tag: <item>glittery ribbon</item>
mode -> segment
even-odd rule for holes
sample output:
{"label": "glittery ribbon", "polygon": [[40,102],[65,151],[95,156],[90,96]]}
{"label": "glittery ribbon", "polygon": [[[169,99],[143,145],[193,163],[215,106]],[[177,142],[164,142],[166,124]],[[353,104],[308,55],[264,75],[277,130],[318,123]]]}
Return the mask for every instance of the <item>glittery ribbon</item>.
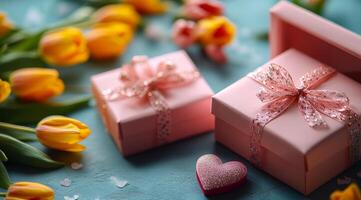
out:
{"label": "glittery ribbon", "polygon": [[273,63],[266,67],[258,70],[248,75],[263,86],[261,90],[256,96],[264,103],[266,103],[256,115],[251,124],[252,126],[250,146],[250,161],[256,165],[261,167],[261,141],[264,127],[271,121],[276,118],[284,112],[296,101],[298,101],[298,107],[306,122],[309,126],[314,128],[319,127],[328,127],[321,114],[325,115],[336,120],[347,123],[350,139],[350,160],[352,163],[361,159],[359,154],[361,126],[360,125],[360,116],[350,109],[348,97],[342,92],[331,90],[318,90],[314,89],[334,75],[336,71],[329,67],[321,66],[301,77],[300,81],[302,86],[296,87],[288,71],[279,65]]}
{"label": "glittery ribbon", "polygon": [[169,89],[179,87],[192,82],[199,78],[199,74],[196,70],[184,71],[179,71],[174,63],[168,60],[161,61],[153,71],[148,59],[146,56],[134,56],[129,64],[124,65],[121,70],[119,79],[121,83],[120,85],[103,91],[103,94],[107,100],[114,100],[125,97],[130,98],[146,99],[152,107],[157,113],[156,125],[158,138],[160,142],[166,141],[166,137],[170,134],[170,124],[171,120],[170,113],[170,109],[162,92]]}

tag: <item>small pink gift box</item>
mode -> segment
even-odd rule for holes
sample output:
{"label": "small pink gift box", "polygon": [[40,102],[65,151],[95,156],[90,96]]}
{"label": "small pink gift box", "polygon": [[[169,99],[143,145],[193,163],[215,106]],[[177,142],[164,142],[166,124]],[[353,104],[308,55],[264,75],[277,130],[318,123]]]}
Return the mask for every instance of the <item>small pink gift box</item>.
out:
{"label": "small pink gift box", "polygon": [[[211,101],[212,91],[203,77],[199,76],[189,83],[169,88],[164,87],[160,92],[162,98],[161,101],[154,101],[151,105],[149,100],[145,98],[129,97],[123,97],[116,99],[108,99],[105,92],[121,87],[124,85],[120,78],[121,71],[125,66],[121,68],[113,70],[93,76],[91,80],[93,91],[97,104],[98,109],[101,115],[106,127],[120,150],[126,156],[147,150],[164,144],[206,132],[214,128],[214,119],[211,113]],[[169,62],[174,62],[177,71],[192,71],[199,74],[191,60],[184,51],[180,51],[149,59],[148,65],[154,73],[162,63]],[[153,79],[149,79],[144,82],[146,85],[163,75],[163,72],[159,72]],[[160,85],[165,86],[165,79],[156,83],[156,88]],[[159,134],[165,134],[165,138],[159,138]],[[167,109],[162,109],[163,103],[166,105]],[[145,68],[143,73],[148,73]]]}
{"label": "small pink gift box", "polygon": [[[310,127],[301,113],[296,99],[284,112],[264,126],[260,142],[261,151],[260,155],[261,163],[260,168],[304,194],[308,194],[333,177],[351,165],[349,150],[350,150],[350,135],[347,124],[321,114],[328,127],[319,128]],[[247,159],[251,159],[251,134],[254,130],[251,125],[256,116],[264,105],[257,96],[262,87],[260,83],[248,76],[241,79],[215,95],[213,98],[212,113],[216,116],[215,133],[216,140]],[[259,68],[264,69],[274,63],[285,68],[292,77],[296,87],[301,85],[299,79],[307,73],[325,64],[295,49],[289,49]],[[361,85],[343,74],[337,73],[314,89],[321,90],[332,90],[344,92],[349,99],[350,106],[355,113],[360,114],[361,108]]]}
{"label": "small pink gift box", "polygon": [[270,12],[271,21],[270,30],[270,41],[271,59],[290,48],[294,48],[330,66],[334,67],[338,71],[347,75],[361,83],[361,36],[350,31],[340,26],[321,17],[292,4],[287,1],[281,1],[272,8]]}

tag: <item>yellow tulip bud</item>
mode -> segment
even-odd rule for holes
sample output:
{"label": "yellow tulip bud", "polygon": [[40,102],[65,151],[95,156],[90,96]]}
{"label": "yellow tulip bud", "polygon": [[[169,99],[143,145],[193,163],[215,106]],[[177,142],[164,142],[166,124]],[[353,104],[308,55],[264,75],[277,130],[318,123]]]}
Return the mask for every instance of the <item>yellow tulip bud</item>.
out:
{"label": "yellow tulip bud", "polygon": [[229,21],[226,17],[221,16],[217,16],[215,17],[207,18],[199,20],[198,23],[198,40],[204,45],[212,45],[223,46],[229,43],[234,39],[236,31],[236,28],[234,24]]}
{"label": "yellow tulip bud", "polygon": [[79,152],[85,150],[85,146],[78,144],[83,140],[89,136],[91,132],[87,125],[75,119],[70,118],[62,116],[50,116],[45,118],[39,122],[36,128],[36,133],[39,140],[46,147],[63,151],[75,152]]}
{"label": "yellow tulip bud", "polygon": [[137,12],[132,5],[122,4],[115,4],[111,5],[108,5],[101,8],[94,13],[93,17],[94,21],[99,23],[112,22],[124,23],[127,24],[133,28],[137,27],[140,22],[141,18],[139,14]]}
{"label": "yellow tulip bud", "polygon": [[86,44],[86,41],[80,29],[73,27],[67,27],[59,29],[47,33],[43,36],[40,42],[40,52],[44,59],[49,63],[54,65],[63,66],[68,66],[82,63],[86,61],[89,56]]}
{"label": "yellow tulip bud", "polygon": [[125,0],[125,2],[130,4],[134,6],[138,12],[146,14],[158,14],[163,13],[168,10],[168,5],[160,0]]}
{"label": "yellow tulip bud", "polygon": [[0,103],[6,100],[8,96],[9,96],[11,91],[10,86],[10,84],[8,82],[4,81],[3,82],[0,78]]}
{"label": "yellow tulip bud", "polygon": [[5,200],[28,200],[32,199],[41,200],[53,200],[54,198],[54,191],[49,187],[39,183],[29,182],[18,182],[11,185],[8,190]]}
{"label": "yellow tulip bud", "polygon": [[53,69],[37,68],[24,68],[15,71],[10,74],[10,84],[15,95],[21,99],[29,101],[45,101],[52,97],[58,96],[63,93],[64,89],[64,85],[63,81],[59,77],[59,72]]}
{"label": "yellow tulip bud", "polygon": [[131,40],[133,36],[133,32],[129,25],[122,23],[101,23],[92,28],[87,35],[87,42],[90,55],[96,59],[105,59],[112,58],[116,57],[120,55],[125,51],[127,46]]}
{"label": "yellow tulip bud", "polygon": [[6,19],[6,14],[2,12],[0,12],[0,36],[2,36],[9,32],[9,31],[13,29],[13,24],[9,21]]}
{"label": "yellow tulip bud", "polygon": [[348,186],[345,190],[341,191],[337,190],[332,193],[330,197],[330,200],[361,200],[361,193],[359,188],[357,184],[353,183],[352,184]]}

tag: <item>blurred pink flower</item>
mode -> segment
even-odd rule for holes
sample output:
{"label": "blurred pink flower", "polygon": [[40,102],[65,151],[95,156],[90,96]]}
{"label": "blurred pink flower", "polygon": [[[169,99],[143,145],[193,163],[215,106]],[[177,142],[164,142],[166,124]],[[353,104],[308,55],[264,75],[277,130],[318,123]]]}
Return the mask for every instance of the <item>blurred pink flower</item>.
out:
{"label": "blurred pink flower", "polygon": [[187,0],[185,4],[183,9],[183,13],[185,17],[193,20],[197,20],[205,18],[212,16],[217,16],[222,15],[224,10],[223,5],[222,3],[217,0]]}
{"label": "blurred pink flower", "polygon": [[196,27],[196,23],[192,21],[188,21],[183,19],[179,19],[173,24],[172,33],[172,38],[175,43],[176,44],[180,47],[182,48],[186,48],[193,44],[195,42],[196,38],[196,30],[195,32]]}
{"label": "blurred pink flower", "polygon": [[215,45],[208,45],[204,47],[205,54],[213,61],[219,63],[219,64],[223,64],[227,62],[227,57],[224,51],[224,47]]}

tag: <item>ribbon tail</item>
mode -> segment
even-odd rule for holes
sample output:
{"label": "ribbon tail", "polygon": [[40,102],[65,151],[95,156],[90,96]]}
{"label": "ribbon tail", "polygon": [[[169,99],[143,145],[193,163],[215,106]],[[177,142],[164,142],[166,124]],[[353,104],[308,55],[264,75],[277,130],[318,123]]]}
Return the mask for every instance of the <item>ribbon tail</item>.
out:
{"label": "ribbon tail", "polygon": [[152,91],[148,93],[148,96],[150,104],[156,112],[157,114],[156,124],[158,141],[162,142],[166,142],[167,137],[170,135],[171,129],[171,111],[166,101],[161,93],[157,91]]}
{"label": "ribbon tail", "polygon": [[354,163],[360,160],[361,156],[360,154],[361,134],[361,127],[360,116],[356,113],[350,109],[349,109],[345,111],[345,113],[348,117],[347,121],[347,125],[349,133],[349,152],[350,162],[353,163]]}
{"label": "ribbon tail", "polygon": [[269,103],[265,105],[262,109],[260,113],[257,113],[255,119],[252,121],[251,126],[251,131],[249,148],[250,152],[250,158],[249,160],[255,165],[259,167],[261,167],[261,160],[262,150],[261,141],[263,133],[264,127],[271,121],[276,118],[281,114],[294,102],[296,98],[288,96],[284,96]]}

